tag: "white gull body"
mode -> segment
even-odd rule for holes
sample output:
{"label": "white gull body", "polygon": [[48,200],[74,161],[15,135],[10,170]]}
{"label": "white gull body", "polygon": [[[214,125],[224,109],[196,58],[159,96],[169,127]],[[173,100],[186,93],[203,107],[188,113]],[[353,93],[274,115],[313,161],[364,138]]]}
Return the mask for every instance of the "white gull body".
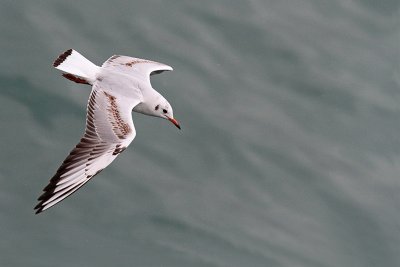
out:
{"label": "white gull body", "polygon": [[62,71],[64,77],[78,83],[92,85],[92,91],[89,98],[87,110],[86,127],[84,135],[59,168],[48,184],[44,189],[44,193],[38,198],[39,202],[35,207],[36,213],[40,213],[61,201],[76,191],[107,166],[132,142],[136,135],[136,131],[133,123],[131,114],[132,110],[141,113],[166,119],[170,121],[180,129],[178,122],[174,119],[172,107],[164,97],[151,87],[150,80],[150,75],[172,70],[171,66],[148,60],[117,55],[110,57],[100,68],[74,50],[70,49],[59,56],[54,63],[54,67]]}

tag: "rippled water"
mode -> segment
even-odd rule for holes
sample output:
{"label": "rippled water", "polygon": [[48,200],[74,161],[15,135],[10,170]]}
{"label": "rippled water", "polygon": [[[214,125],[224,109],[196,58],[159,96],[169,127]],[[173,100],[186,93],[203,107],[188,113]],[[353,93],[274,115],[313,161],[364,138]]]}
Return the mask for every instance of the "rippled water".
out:
{"label": "rippled water", "polygon": [[[0,104],[1,108],[0,201],[0,266],[327,266],[400,266],[400,32],[400,1],[338,0],[159,1],[80,1],[73,4],[66,1],[5,1],[0,4]],[[42,189],[83,132],[86,104],[90,89],[65,80],[50,65],[57,55],[68,48],[74,48],[98,64],[115,53],[155,60],[174,66],[174,72],[153,76],[152,83],[170,102],[183,127],[182,132],[162,120],[133,114],[137,135],[133,145],[107,169],[67,200],[40,215],[34,215],[33,208]]]}

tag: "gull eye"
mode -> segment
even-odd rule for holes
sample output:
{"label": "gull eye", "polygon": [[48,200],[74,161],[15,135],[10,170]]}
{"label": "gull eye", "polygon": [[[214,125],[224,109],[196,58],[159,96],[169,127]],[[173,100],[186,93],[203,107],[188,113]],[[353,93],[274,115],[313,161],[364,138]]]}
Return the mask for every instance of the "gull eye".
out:
{"label": "gull eye", "polygon": [[163,113],[166,114],[168,111],[165,109],[163,109]]}
{"label": "gull eye", "polygon": [[156,112],[159,108],[159,105],[156,105],[155,108]]}

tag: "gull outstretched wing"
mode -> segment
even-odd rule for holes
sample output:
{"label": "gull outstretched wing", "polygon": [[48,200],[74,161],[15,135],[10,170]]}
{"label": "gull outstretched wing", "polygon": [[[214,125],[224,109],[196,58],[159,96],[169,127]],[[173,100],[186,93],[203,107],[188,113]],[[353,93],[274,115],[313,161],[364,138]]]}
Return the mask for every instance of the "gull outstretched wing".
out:
{"label": "gull outstretched wing", "polygon": [[135,137],[136,133],[132,119],[131,112],[133,107],[139,103],[140,99],[136,97],[124,97],[111,90],[109,84],[99,81],[94,84],[88,103],[87,110],[86,127],[84,135],[76,146],[69,154],[50,181],[48,185],[44,188],[44,192],[38,199],[39,202],[35,208],[37,214],[51,207],[69,196],[76,191],[111,163],[132,141]]}
{"label": "gull outstretched wing", "polygon": [[150,75],[158,74],[167,71],[172,71],[173,69],[172,67],[165,64],[149,60],[142,59],[119,55],[114,55],[104,62],[102,66],[103,69],[108,69],[113,70],[124,73],[133,77],[141,81],[147,81],[150,85]]}

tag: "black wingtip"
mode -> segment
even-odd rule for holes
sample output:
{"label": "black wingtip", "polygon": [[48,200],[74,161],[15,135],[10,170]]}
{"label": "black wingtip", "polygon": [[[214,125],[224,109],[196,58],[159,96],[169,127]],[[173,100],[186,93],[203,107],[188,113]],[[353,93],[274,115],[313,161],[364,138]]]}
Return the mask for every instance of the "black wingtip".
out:
{"label": "black wingtip", "polygon": [[40,202],[34,207],[35,213],[36,214],[38,214],[44,211],[43,208],[44,210],[45,205],[42,204],[45,202],[50,196],[51,198],[52,192],[53,192],[55,188],[55,184],[51,182],[43,189],[43,193],[36,199]]}
{"label": "black wingtip", "polygon": [[35,214],[38,214],[42,212],[43,211],[43,207],[40,205],[43,203],[40,203],[34,207]]}
{"label": "black wingtip", "polygon": [[67,57],[71,55],[73,50],[71,49],[69,49],[63,53],[54,61],[53,66],[55,67],[59,66],[62,62],[64,62]]}

